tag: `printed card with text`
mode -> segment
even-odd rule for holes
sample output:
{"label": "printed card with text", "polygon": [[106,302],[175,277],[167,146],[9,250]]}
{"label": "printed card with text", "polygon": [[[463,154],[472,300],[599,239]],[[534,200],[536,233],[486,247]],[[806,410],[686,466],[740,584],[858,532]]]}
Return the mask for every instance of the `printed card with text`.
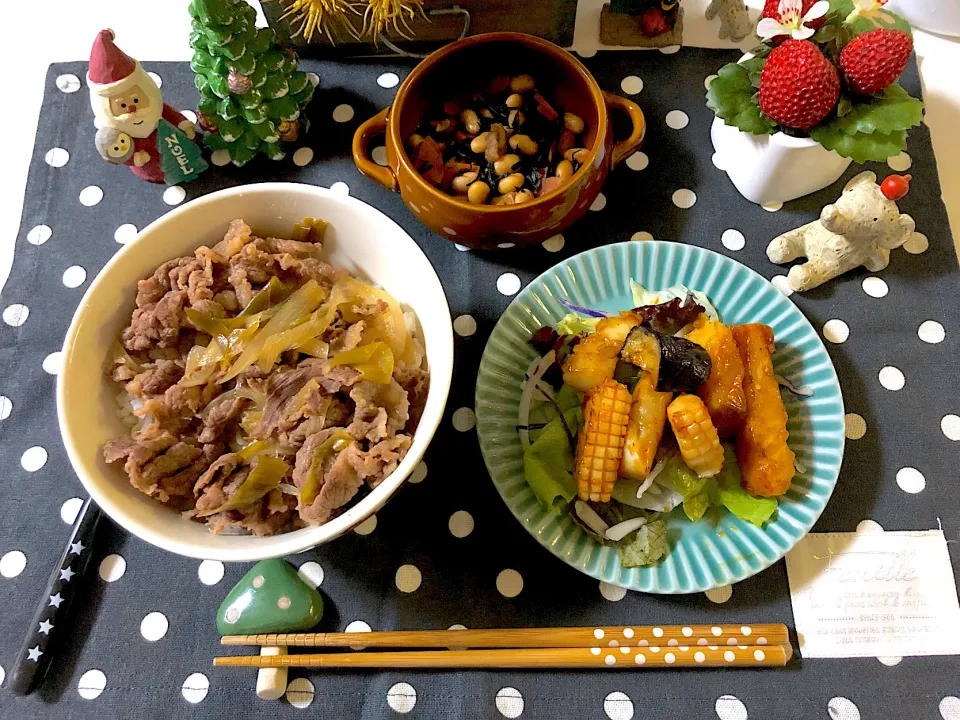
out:
{"label": "printed card with text", "polygon": [[803,538],[785,558],[801,655],[806,658],[828,658],[960,654],[960,609],[954,575],[944,535],[940,530],[913,532],[812,533]]}

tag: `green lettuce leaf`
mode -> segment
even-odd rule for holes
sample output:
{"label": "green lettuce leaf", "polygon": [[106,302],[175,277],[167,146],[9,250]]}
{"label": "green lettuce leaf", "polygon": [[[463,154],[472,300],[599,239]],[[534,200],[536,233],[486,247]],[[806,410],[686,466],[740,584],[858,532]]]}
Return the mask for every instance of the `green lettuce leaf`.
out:
{"label": "green lettuce leaf", "polygon": [[708,478],[700,478],[686,465],[680,456],[675,456],[666,462],[663,468],[656,478],[656,482],[671,488],[680,493],[685,499],[694,497],[702,492],[707,484]]}
{"label": "green lettuce leaf", "polygon": [[724,445],[724,464],[719,474],[715,477],[717,500],[730,512],[740,519],[750,522],[759,527],[772,517],[778,506],[777,500],[773,498],[760,498],[750,495],[741,485],[741,474],[734,450],[731,445]]}
{"label": "green lettuce leaf", "polygon": [[576,335],[583,333],[590,333],[594,331],[601,318],[584,317],[575,313],[568,313],[557,323],[557,330],[559,334]]}
{"label": "green lettuce leaf", "polygon": [[694,522],[700,520],[712,504],[711,499],[711,492],[704,490],[704,491],[684,499],[683,506],[684,512],[689,519]]}
{"label": "green lettuce leaf", "polygon": [[665,520],[659,519],[646,524],[623,539],[618,545],[617,552],[622,567],[628,568],[652,565],[656,563],[669,552],[667,541],[667,526]]}
{"label": "green lettuce leaf", "polygon": [[707,106],[727,124],[746,132],[758,135],[771,134],[775,132],[775,123],[760,110],[756,96],[756,88],[750,78],[761,71],[765,60],[761,58],[753,58],[741,64],[735,63],[727,64],[720,69],[717,77],[711,83],[707,92]]}
{"label": "green lettuce leaf", "polygon": [[[559,514],[567,504],[577,496],[576,482],[573,477],[574,457],[566,431],[558,415],[552,419],[543,429],[538,436],[524,452],[523,461],[525,478],[538,499],[551,512]],[[578,405],[564,411],[564,416],[572,432],[576,434],[582,421],[582,414]]]}

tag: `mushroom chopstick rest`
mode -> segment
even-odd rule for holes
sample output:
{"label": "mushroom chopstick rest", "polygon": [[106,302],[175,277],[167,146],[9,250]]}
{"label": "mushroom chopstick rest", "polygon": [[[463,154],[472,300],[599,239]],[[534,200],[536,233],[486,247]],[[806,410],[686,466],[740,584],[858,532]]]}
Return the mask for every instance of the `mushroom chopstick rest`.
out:
{"label": "mushroom chopstick rest", "polygon": [[775,238],[767,248],[768,258],[775,263],[786,263],[805,256],[808,262],[792,267],[787,276],[789,287],[795,291],[810,290],[861,265],[874,273],[888,266],[891,250],[901,246],[910,238],[915,228],[915,221],[908,215],[900,213],[896,201],[905,196],[909,187],[910,176],[891,175],[878,186],[875,173],[866,171],[850,180],[837,201],[824,207],[819,219]]}
{"label": "mushroom chopstick rest", "polygon": [[[316,589],[305,583],[290,564],[280,559],[267,559],[259,562],[242,578],[221,603],[217,615],[217,629],[223,635],[279,633],[305,630],[315,626],[322,616],[323,608],[322,597]],[[263,668],[258,672],[257,695],[263,699],[277,699],[285,693],[287,682],[287,668]],[[288,648],[281,646],[266,646],[261,649],[261,655],[286,655]]]}

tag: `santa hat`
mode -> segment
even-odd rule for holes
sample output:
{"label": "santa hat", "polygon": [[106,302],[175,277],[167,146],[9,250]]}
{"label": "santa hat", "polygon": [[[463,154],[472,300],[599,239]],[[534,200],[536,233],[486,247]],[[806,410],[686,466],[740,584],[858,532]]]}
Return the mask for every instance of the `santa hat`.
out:
{"label": "santa hat", "polygon": [[115,33],[110,29],[104,29],[99,32],[92,46],[87,77],[88,85],[93,93],[103,96],[122,90],[124,86],[134,84],[139,66],[139,62],[127,55],[114,44]]}

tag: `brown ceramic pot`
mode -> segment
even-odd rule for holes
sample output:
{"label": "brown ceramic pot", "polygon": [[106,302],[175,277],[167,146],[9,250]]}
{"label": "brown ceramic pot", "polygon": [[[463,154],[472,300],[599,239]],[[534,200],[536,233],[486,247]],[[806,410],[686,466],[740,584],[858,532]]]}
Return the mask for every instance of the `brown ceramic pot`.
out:
{"label": "brown ceramic pot", "polygon": [[[393,104],[358,127],[353,140],[353,158],[360,172],[391,190],[399,191],[406,205],[430,229],[451,241],[476,248],[489,248],[508,243],[521,246],[539,242],[567,228],[584,214],[597,197],[610,169],[632,154],[642,142],[645,130],[644,114],[635,103],[602,91],[588,70],[568,52],[547,41],[520,33],[491,33],[467,38],[437,50],[412,70],[398,91]],[[404,140],[411,135],[429,110],[463,89],[483,89],[496,75],[528,73],[534,76],[549,101],[583,118],[588,128],[585,137],[590,157],[566,184],[532,201],[514,206],[475,205],[443,193],[420,176],[406,152]],[[627,113],[632,127],[629,137],[620,142],[614,143],[609,110]],[[367,153],[372,139],[385,132],[386,167],[373,163]]]}

